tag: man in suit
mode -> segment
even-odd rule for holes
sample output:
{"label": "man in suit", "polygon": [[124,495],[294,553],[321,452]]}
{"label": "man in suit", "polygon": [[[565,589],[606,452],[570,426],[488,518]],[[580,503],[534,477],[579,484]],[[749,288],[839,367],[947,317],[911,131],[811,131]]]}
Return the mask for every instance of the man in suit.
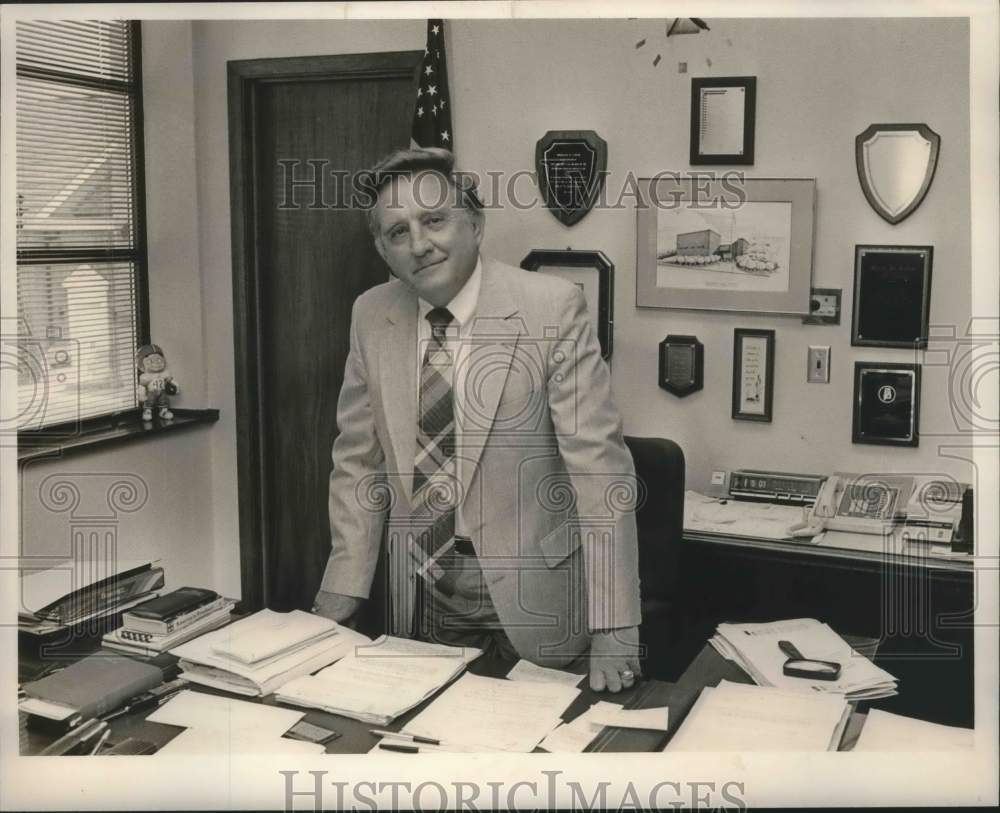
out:
{"label": "man in suit", "polygon": [[354,304],[348,358],[338,404],[339,435],[334,443],[329,505],[333,548],[313,610],[348,624],[369,593],[386,520],[392,632],[448,643],[480,646],[494,654],[560,667],[589,654],[590,684],[595,690],[628,688],[638,675],[639,579],[634,505],[636,477],[610,390],[610,379],[579,288],[556,277],[523,271],[480,256],[485,217],[475,190],[453,171],[453,156],[443,149],[400,151],[383,160],[367,177],[377,201],[368,214],[376,248],[396,279],[365,292]]}

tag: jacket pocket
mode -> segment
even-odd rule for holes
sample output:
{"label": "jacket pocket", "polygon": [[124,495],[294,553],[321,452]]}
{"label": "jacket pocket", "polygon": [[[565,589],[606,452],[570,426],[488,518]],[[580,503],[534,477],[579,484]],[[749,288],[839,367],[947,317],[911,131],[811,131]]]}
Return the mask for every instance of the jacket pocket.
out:
{"label": "jacket pocket", "polygon": [[568,557],[580,547],[580,538],[573,525],[568,522],[564,522],[540,540],[538,544],[547,566],[553,568]]}

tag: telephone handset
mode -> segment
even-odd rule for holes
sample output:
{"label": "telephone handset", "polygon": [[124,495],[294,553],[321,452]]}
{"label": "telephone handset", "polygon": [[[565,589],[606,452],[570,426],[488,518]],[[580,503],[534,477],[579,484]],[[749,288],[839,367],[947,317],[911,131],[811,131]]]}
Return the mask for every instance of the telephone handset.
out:
{"label": "telephone handset", "polygon": [[905,510],[914,487],[913,477],[900,475],[866,475],[835,473],[824,482],[813,505],[807,509],[805,519],[788,530],[792,537],[811,537],[825,530],[834,530],[881,535],[888,528],[905,517]]}

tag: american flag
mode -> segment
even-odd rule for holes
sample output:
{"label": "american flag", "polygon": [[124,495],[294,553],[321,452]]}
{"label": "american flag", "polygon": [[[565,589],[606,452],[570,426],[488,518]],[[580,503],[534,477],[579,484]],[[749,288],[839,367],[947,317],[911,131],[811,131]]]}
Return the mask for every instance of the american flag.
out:
{"label": "american flag", "polygon": [[428,20],[425,53],[421,63],[411,135],[412,144],[422,147],[442,147],[454,151],[454,135],[452,130],[451,103],[449,90],[444,37],[444,21],[439,19]]}

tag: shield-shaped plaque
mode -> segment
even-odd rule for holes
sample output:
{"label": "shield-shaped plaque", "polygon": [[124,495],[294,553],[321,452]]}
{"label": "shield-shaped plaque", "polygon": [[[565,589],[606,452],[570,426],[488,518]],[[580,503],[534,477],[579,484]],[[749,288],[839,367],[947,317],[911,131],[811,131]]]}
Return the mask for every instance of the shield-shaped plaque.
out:
{"label": "shield-shaped plaque", "polygon": [[860,184],[869,203],[880,216],[892,224],[899,223],[918,208],[928,191],[934,176],[939,154],[940,136],[924,124],[873,124],[856,137],[856,163]]}
{"label": "shield-shaped plaque", "polygon": [[593,206],[603,185],[607,162],[607,144],[595,131],[548,131],[536,144],[535,160],[539,186],[547,208],[565,225],[570,226],[582,219]]}

